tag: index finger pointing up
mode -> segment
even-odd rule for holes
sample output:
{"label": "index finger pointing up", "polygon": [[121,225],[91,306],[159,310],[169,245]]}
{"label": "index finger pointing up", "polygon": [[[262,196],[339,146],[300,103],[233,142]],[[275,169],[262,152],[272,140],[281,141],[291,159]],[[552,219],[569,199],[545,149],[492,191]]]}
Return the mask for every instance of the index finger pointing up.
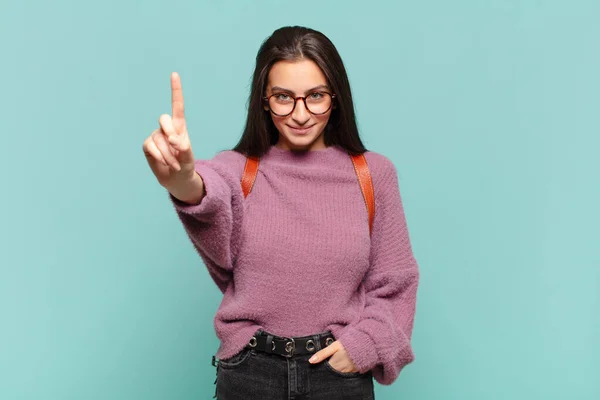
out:
{"label": "index finger pointing up", "polygon": [[172,114],[173,120],[184,121],[184,103],[180,78],[178,72],[173,72],[171,76],[172,100]]}

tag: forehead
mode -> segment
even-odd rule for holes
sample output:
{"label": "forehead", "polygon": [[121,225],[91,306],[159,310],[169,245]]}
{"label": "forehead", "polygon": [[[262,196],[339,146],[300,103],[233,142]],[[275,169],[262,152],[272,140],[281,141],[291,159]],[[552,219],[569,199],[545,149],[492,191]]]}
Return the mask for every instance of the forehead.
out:
{"label": "forehead", "polygon": [[295,61],[278,61],[272,66],[268,76],[267,89],[276,86],[288,89],[296,93],[302,93],[307,90],[319,85],[327,85],[326,77],[316,63],[311,60],[304,60]]}

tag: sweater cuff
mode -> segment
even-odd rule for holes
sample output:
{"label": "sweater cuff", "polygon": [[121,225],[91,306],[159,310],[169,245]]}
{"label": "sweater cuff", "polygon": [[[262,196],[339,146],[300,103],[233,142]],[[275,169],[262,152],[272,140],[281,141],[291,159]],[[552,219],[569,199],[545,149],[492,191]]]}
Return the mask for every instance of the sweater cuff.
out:
{"label": "sweater cuff", "polygon": [[176,198],[169,192],[169,196],[176,210],[182,213],[197,216],[210,215],[214,213],[220,208],[224,201],[223,200],[230,197],[230,190],[220,175],[207,165],[198,162],[195,166],[195,171],[199,174],[203,181],[205,190],[205,195],[199,204],[192,204],[186,203]]}
{"label": "sweater cuff", "polygon": [[368,334],[349,325],[341,334],[337,339],[341,342],[348,355],[360,373],[365,373],[375,367],[378,362],[378,356],[374,341]]}

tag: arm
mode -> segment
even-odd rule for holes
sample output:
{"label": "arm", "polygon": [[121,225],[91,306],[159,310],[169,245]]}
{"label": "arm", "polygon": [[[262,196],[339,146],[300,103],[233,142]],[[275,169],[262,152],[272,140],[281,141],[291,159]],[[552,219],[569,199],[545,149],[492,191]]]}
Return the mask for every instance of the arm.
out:
{"label": "arm", "polygon": [[245,158],[240,154],[230,151],[218,153],[212,160],[195,160],[195,170],[202,183],[204,194],[196,205],[194,190],[199,191],[199,186],[188,191],[189,196],[184,193],[179,195],[191,203],[186,203],[170,193],[169,196],[188,236],[207,267],[209,274],[223,294],[232,278],[234,259],[239,242],[243,212],[243,195],[240,184],[241,174]]}
{"label": "arm", "polygon": [[203,180],[196,170],[190,181],[175,182],[171,185],[165,187],[171,195],[182,203],[185,203],[189,205],[196,205],[200,203],[206,194]]}
{"label": "arm", "polygon": [[419,277],[418,266],[412,252],[407,226],[400,194],[396,170],[390,160],[383,159],[382,165],[374,164],[380,167],[380,174],[373,174],[375,193],[376,209],[371,242],[370,267],[363,281],[366,297],[366,303],[360,318],[357,322],[344,328],[338,339],[343,345],[352,361],[360,372],[373,371],[373,376],[379,383],[389,385],[395,381],[403,367],[412,362],[414,357],[410,342],[413,326],[416,303],[416,296]]}

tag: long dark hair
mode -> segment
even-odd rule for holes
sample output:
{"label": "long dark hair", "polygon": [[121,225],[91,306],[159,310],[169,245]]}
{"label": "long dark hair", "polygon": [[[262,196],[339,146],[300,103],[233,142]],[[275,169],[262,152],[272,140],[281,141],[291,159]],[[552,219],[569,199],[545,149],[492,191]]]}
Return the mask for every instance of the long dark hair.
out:
{"label": "long dark hair", "polygon": [[270,70],[274,63],[281,60],[294,61],[305,59],[311,60],[317,64],[323,72],[327,80],[328,84],[336,95],[336,107],[332,109],[329,121],[324,132],[325,146],[337,145],[352,154],[360,154],[367,151],[359,136],[350,86],[346,71],[341,58],[333,43],[323,33],[305,27],[295,26],[278,28],[262,44],[257,54],[256,61],[248,103],[248,111],[246,124],[242,137],[233,150],[249,156],[261,157],[278,139],[278,132],[273,122],[269,112],[264,110],[263,98],[265,94],[268,76]]}

